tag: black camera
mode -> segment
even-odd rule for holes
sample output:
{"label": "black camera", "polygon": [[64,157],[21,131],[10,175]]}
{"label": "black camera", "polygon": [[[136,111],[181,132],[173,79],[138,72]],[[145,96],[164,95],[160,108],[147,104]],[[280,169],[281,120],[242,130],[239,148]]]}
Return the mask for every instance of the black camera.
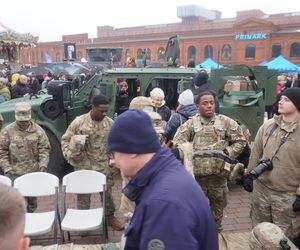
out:
{"label": "black camera", "polygon": [[264,159],[262,159],[254,169],[249,172],[253,180],[257,179],[261,174],[267,170],[270,171],[273,169],[273,165],[271,160],[268,158]]}
{"label": "black camera", "polygon": [[253,190],[253,181],[257,179],[261,174],[267,170],[271,171],[273,169],[273,165],[270,159],[266,158],[267,159],[262,159],[254,169],[250,171],[248,175],[247,176],[243,176],[243,173],[244,172],[240,173],[242,176],[241,183],[245,190],[249,192],[252,192]]}

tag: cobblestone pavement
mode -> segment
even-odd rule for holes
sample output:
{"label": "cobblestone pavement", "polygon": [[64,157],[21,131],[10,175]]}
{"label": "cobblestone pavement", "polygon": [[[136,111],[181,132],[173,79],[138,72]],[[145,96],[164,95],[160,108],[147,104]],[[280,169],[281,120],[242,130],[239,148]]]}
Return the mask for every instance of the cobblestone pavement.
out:
{"label": "cobblestone pavement", "polygon": [[[223,221],[223,230],[226,232],[240,232],[249,231],[251,227],[251,222],[249,214],[250,212],[250,203],[249,199],[250,195],[239,186],[235,184],[231,183],[229,185],[228,204],[225,210]],[[98,244],[104,242],[102,232],[94,231],[83,236],[78,234],[71,234],[71,241],[77,244]],[[121,179],[119,175],[115,179],[115,185],[113,188],[113,195],[115,202],[117,209],[120,205],[121,185]],[[50,234],[43,237],[32,237],[32,245],[49,245],[53,244],[53,236],[54,235]],[[116,231],[109,227],[108,228],[108,232],[109,242],[119,242],[123,231]],[[53,206],[53,201],[49,198],[39,199],[38,211],[42,211],[47,210],[47,207]],[[99,202],[98,195],[92,195],[92,207],[96,206]],[[68,201],[76,205],[76,199],[74,195],[70,195],[72,196],[67,197]],[[116,213],[118,218],[122,218],[122,214]],[[60,204],[60,211],[62,211],[62,204]],[[67,235],[65,232],[65,237],[67,240]]]}

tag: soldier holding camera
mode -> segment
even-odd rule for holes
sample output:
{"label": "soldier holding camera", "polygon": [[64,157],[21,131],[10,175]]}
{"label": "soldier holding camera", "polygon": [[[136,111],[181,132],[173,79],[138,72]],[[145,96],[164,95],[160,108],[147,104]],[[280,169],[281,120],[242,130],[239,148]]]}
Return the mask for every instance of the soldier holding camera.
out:
{"label": "soldier holding camera", "polygon": [[247,191],[253,191],[251,199],[251,217],[253,226],[261,222],[271,222],[279,226],[289,238],[295,240],[300,234],[300,158],[299,150],[300,148],[300,142],[299,138],[300,134],[300,89],[296,88],[292,88],[284,91],[279,102],[279,115],[268,121],[261,126],[256,136],[252,150],[248,167],[249,172],[244,182],[244,186]]}

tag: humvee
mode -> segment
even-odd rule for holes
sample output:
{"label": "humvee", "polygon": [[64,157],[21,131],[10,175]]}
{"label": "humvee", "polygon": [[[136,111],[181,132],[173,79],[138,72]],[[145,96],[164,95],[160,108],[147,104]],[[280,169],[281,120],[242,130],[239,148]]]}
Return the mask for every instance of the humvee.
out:
{"label": "humvee", "polygon": [[[47,91],[40,91],[37,95],[30,97],[24,97],[5,102],[0,105],[0,111],[4,119],[4,126],[14,121],[14,107],[17,102],[29,102],[32,106],[32,117],[34,121],[44,128],[52,146],[48,171],[58,176],[63,176],[65,169],[65,162],[62,155],[60,144],[61,137],[75,117],[88,112],[91,106],[91,100],[92,96],[98,93],[102,93],[108,97],[110,104],[108,115],[112,118],[115,118],[116,109],[115,111],[116,96],[118,92],[118,82],[123,81],[127,81],[129,88],[129,94],[132,98],[140,95],[149,96],[151,90],[156,87],[162,88],[165,94],[165,102],[173,111],[176,107],[179,94],[186,89],[194,90],[193,78],[198,74],[200,69],[171,67],[159,68],[146,67],[144,68],[118,68],[105,70],[94,75],[86,82],[80,86],[72,82],[62,81],[52,81]],[[236,120],[239,124],[243,124],[247,126],[254,137],[259,127],[263,123],[265,108],[266,105],[271,105],[275,102],[276,94],[276,72],[267,68],[262,66],[250,67],[238,65],[227,68],[219,69],[206,69],[210,77],[210,81],[217,93],[220,104],[220,113],[224,114]],[[251,90],[245,91],[233,91],[235,90],[224,91],[224,86],[229,80],[236,83],[240,78],[247,79],[252,85]],[[166,53],[166,61],[173,66],[178,58],[179,52],[171,46],[178,46],[178,39],[173,37],[173,41],[168,43],[168,47],[171,48],[171,53]]]}

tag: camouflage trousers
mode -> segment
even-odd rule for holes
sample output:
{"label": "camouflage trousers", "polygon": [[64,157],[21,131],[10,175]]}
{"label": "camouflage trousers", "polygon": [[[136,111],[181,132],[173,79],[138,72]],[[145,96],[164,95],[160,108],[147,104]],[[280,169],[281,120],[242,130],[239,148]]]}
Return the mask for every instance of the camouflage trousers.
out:
{"label": "camouflage trousers", "polygon": [[254,189],[251,198],[251,209],[250,213],[253,227],[257,224],[261,222],[270,222],[275,224],[280,227],[286,236],[292,240],[294,240],[300,233],[300,213],[295,213],[292,209],[292,205],[296,197],[296,193],[292,192],[285,192],[275,191],[270,189],[257,180],[254,185]]}
{"label": "camouflage trousers", "polygon": [[210,175],[208,176],[195,176],[196,181],[198,182],[209,201],[210,207],[216,223],[218,231],[222,231],[222,225],[223,211],[224,209],[227,205],[227,195],[228,191],[227,182],[227,178],[219,176],[214,175]]}
{"label": "camouflage trousers", "polygon": [[27,212],[31,213],[35,211],[37,207],[37,198],[35,197],[25,197],[25,198],[27,205]]}
{"label": "camouflage trousers", "polygon": [[[27,212],[31,213],[35,211],[37,207],[37,198],[35,197],[25,197],[25,199],[27,206]],[[10,178],[13,181],[17,178],[21,176],[22,175],[18,175],[10,172],[5,174],[7,175],[6,176]]]}
{"label": "camouflage trousers", "polygon": [[[106,216],[113,215],[115,211],[115,207],[112,196],[112,187],[114,186],[114,182],[111,174],[110,173],[106,175],[107,179],[106,192],[106,200],[105,198],[106,206]],[[90,208],[91,198],[91,194],[77,194],[77,208],[80,209],[88,209]]]}

